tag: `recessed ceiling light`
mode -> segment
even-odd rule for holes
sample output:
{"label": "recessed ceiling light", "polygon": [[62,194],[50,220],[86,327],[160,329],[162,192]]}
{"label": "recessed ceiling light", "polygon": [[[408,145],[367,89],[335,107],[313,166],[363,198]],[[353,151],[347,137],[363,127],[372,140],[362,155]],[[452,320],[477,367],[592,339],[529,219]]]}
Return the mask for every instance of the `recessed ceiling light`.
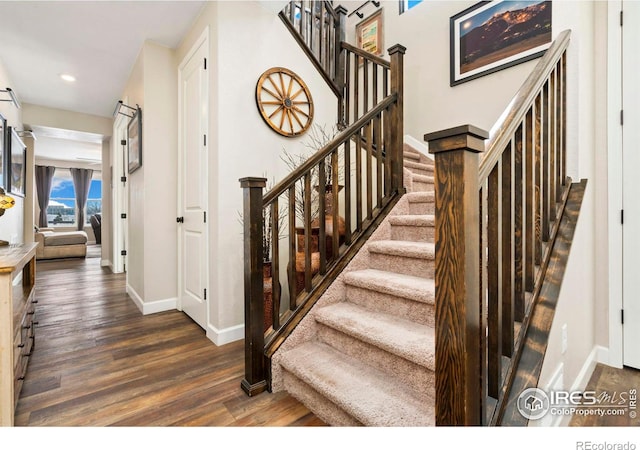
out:
{"label": "recessed ceiling light", "polygon": [[60,76],[63,80],[68,82],[72,82],[76,81],[76,78],[74,76],[67,74],[61,74]]}

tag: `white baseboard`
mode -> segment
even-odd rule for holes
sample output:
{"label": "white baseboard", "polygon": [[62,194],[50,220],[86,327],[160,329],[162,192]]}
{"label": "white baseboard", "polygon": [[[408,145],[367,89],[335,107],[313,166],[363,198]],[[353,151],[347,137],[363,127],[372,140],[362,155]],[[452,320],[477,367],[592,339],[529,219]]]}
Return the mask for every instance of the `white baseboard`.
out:
{"label": "white baseboard", "polygon": [[428,153],[428,145],[424,142],[422,142],[415,138],[409,135],[404,135],[404,142],[412,147],[428,158],[433,159],[432,155]]}
{"label": "white baseboard", "polygon": [[137,292],[128,283],[126,286],[126,292],[127,292],[143,315],[146,315],[176,309],[177,305],[177,299],[176,297],[165,299],[149,302],[145,302]]}
{"label": "white baseboard", "polygon": [[244,325],[238,325],[219,330],[210,324],[208,324],[206,334],[207,338],[211,340],[215,344],[219,346],[243,339],[244,339]]}
{"label": "white baseboard", "polygon": [[[599,362],[603,362],[603,358],[608,358],[608,349],[596,345],[585,360],[581,369],[569,390],[571,392],[578,391],[582,391],[586,388],[595,368],[596,364]],[[572,416],[568,415],[569,416],[562,416],[562,420],[556,425],[564,427],[568,426],[571,420]]]}

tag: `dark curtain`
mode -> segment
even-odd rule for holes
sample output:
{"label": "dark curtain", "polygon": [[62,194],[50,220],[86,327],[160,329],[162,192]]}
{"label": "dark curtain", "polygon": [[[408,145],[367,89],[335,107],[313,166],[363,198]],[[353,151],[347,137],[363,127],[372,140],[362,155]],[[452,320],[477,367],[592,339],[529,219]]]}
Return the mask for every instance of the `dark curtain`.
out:
{"label": "dark curtain", "polygon": [[55,167],[51,166],[41,166],[35,165],[35,176],[37,195],[40,212],[38,222],[38,227],[48,227],[47,214],[47,210],[49,203],[53,177],[55,172]]}
{"label": "dark curtain", "polygon": [[77,206],[76,210],[77,230],[83,230],[85,223],[85,209],[93,172],[91,169],[85,169],[71,168],[70,171],[72,176],[75,189],[76,205]]}

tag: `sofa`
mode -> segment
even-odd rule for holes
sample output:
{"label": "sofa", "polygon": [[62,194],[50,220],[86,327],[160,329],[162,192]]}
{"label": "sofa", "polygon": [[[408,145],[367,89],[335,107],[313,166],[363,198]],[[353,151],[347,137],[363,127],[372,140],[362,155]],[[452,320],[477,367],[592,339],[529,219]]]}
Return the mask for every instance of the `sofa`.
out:
{"label": "sofa", "polygon": [[36,259],[40,260],[47,259],[63,258],[86,257],[88,236],[85,231],[56,232],[53,228],[41,228],[35,230],[35,240],[37,244],[36,253]]}

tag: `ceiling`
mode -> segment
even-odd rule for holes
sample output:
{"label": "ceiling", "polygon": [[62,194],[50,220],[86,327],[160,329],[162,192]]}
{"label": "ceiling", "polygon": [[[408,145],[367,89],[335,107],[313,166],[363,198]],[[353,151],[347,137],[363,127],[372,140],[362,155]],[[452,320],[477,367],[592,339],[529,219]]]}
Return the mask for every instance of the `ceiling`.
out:
{"label": "ceiling", "polygon": [[[183,36],[192,24],[206,1],[0,1],[0,57],[14,86],[10,86],[16,93],[20,102],[107,117],[111,116],[144,41],[149,40],[171,48],[178,46]],[[76,76],[76,81],[72,83],[64,81],[59,76],[64,73]]]}
{"label": "ceiling", "polygon": [[[20,102],[100,116],[111,117],[145,40],[150,40],[170,48],[176,48],[206,2],[202,1],[0,1],[0,59],[14,84],[10,86],[15,92]],[[45,127],[29,123],[36,137],[35,157],[40,160],[72,161],[78,164],[99,165],[102,156],[101,135]],[[77,79],[74,83],[61,80],[60,74],[71,74]]]}

